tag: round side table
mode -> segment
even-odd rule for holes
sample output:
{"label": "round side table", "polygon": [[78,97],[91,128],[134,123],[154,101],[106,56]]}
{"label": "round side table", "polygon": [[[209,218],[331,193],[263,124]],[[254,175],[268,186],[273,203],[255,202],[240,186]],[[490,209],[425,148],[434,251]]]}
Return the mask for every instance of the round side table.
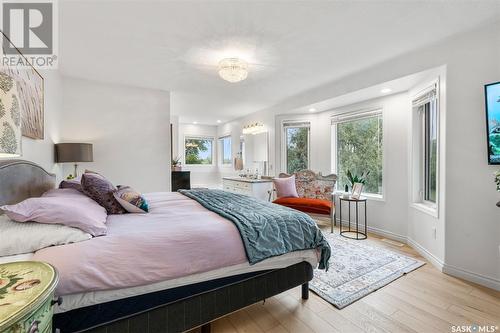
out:
{"label": "round side table", "polygon": [[[367,212],[366,205],[367,199],[362,197],[358,199],[350,198],[339,197],[339,205],[340,223],[339,227],[340,231],[340,235],[347,238],[357,240],[362,240],[367,238]],[[348,229],[343,231],[342,206],[343,202],[348,202],[348,217],[349,215],[348,224]],[[360,232],[359,227],[359,206],[360,202],[364,204],[364,227]],[[351,204],[355,204],[355,220],[351,221]],[[355,228],[351,228],[351,224],[355,224]]]}

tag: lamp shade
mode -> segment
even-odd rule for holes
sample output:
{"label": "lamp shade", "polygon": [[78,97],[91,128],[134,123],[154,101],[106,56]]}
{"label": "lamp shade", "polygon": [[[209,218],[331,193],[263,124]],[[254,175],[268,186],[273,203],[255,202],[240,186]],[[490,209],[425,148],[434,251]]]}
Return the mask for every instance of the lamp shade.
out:
{"label": "lamp shade", "polygon": [[75,162],[93,162],[93,148],[92,144],[86,143],[60,143],[55,145],[55,159],[56,163]]}
{"label": "lamp shade", "polygon": [[0,158],[11,157],[17,157],[21,156],[21,106],[16,92],[17,90],[15,80],[5,73],[0,71]]}

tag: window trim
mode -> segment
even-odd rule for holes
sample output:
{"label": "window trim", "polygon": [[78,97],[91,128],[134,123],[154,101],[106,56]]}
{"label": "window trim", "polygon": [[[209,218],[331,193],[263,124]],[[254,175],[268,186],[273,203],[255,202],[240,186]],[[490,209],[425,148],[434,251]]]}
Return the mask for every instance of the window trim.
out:
{"label": "window trim", "polygon": [[[228,168],[233,166],[233,158],[232,149],[233,151],[232,142],[232,137],[230,133],[225,135],[219,136],[217,140],[218,144],[218,149],[219,163],[218,163],[220,167]],[[228,163],[224,163],[224,155],[223,157],[224,152],[222,140],[226,139],[227,138],[231,139],[230,140],[230,162]]]}
{"label": "window trim", "polygon": [[[184,164],[184,166],[189,167],[211,167],[216,166],[215,161],[216,148],[214,144],[215,140],[215,136],[206,135],[208,136],[200,135],[193,135],[185,134],[183,140],[183,149],[182,160]],[[185,145],[186,143],[186,139],[207,139],[212,140],[212,163],[210,164],[187,164],[185,158],[186,160],[186,149]]]}
{"label": "window trim", "polygon": [[[385,142],[386,135],[385,114],[383,106],[375,106],[366,108],[347,111],[330,116],[331,124],[330,128],[331,132],[331,172],[338,175],[337,164],[337,124],[352,120],[356,120],[380,116],[382,120],[382,189],[381,193],[370,193],[362,192],[362,196],[370,200],[385,201],[386,193],[386,176],[385,172],[386,160],[386,155],[385,151],[386,147]],[[338,189],[338,182],[335,184],[336,188],[336,193],[345,193],[343,189]]]}
{"label": "window trim", "polygon": [[[440,86],[439,77],[424,86],[425,87],[413,96],[411,102],[412,131],[411,150],[412,151],[410,164],[411,176],[411,189],[410,206],[436,218],[439,218],[439,212],[441,196],[440,193],[440,183],[441,177],[440,173],[441,147],[440,148],[441,136],[440,119],[441,115]],[[425,116],[418,111],[418,106],[423,105],[432,99],[425,97],[432,92],[434,100],[435,98],[437,119],[436,120],[436,131],[437,129],[436,139],[436,203],[425,200],[425,139]]]}
{"label": "window trim", "polygon": [[310,119],[296,119],[292,120],[281,120],[281,143],[282,141],[281,150],[281,173],[288,173],[287,162],[287,139],[286,128],[301,128],[305,127],[308,128],[308,132],[307,157],[308,161],[307,162],[307,168],[310,169],[311,161],[311,123]]}

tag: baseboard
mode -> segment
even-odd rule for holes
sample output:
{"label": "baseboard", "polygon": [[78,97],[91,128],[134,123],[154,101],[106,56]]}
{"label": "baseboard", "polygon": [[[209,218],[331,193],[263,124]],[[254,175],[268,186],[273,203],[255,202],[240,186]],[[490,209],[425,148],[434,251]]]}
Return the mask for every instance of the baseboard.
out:
{"label": "baseboard", "polygon": [[[385,237],[386,238],[394,240],[402,243],[407,244],[407,237],[402,235],[378,228],[369,226],[367,226],[367,231],[376,235]],[[348,221],[344,220],[343,222],[343,226],[347,226],[348,225]],[[337,226],[340,222],[339,218],[337,219]],[[352,222],[351,225],[352,227]]]}
{"label": "baseboard", "polygon": [[[489,277],[476,273],[451,265],[446,264],[440,259],[409,237],[401,235],[381,229],[368,226],[368,232],[407,244],[417,251],[420,255],[429,261],[436,268],[444,273],[469,281],[500,291],[500,280],[495,278]],[[348,225],[348,221],[343,220],[343,226]],[[341,220],[337,219],[337,226],[340,221]]]}
{"label": "baseboard", "polygon": [[495,278],[489,277],[460,268],[452,265],[444,264],[443,267],[443,272],[450,275],[482,285],[496,290],[500,291],[500,280]]}
{"label": "baseboard", "polygon": [[413,240],[411,238],[407,237],[407,244],[411,246],[413,248],[421,255],[426,259],[434,266],[438,269],[438,270],[443,271],[443,267],[444,265],[443,261],[430,252],[419,244]]}

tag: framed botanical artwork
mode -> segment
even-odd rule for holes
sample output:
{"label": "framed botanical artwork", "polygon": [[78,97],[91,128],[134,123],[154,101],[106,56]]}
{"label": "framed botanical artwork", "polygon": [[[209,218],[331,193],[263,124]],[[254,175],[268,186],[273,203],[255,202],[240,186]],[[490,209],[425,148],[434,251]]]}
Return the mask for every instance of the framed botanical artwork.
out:
{"label": "framed botanical artwork", "polygon": [[23,136],[35,139],[44,139],[44,83],[43,78],[40,74],[19,51],[2,32],[0,36],[2,40],[2,56],[5,55],[4,48],[9,45],[18,51],[18,55],[15,57],[18,61],[10,61],[6,64],[2,63],[0,66],[0,71],[6,75],[15,82],[16,91],[15,93],[18,100],[21,116],[21,132]]}
{"label": "framed botanical artwork", "polygon": [[353,185],[351,197],[356,200],[360,198],[362,193],[363,185],[362,183],[356,183]]}

